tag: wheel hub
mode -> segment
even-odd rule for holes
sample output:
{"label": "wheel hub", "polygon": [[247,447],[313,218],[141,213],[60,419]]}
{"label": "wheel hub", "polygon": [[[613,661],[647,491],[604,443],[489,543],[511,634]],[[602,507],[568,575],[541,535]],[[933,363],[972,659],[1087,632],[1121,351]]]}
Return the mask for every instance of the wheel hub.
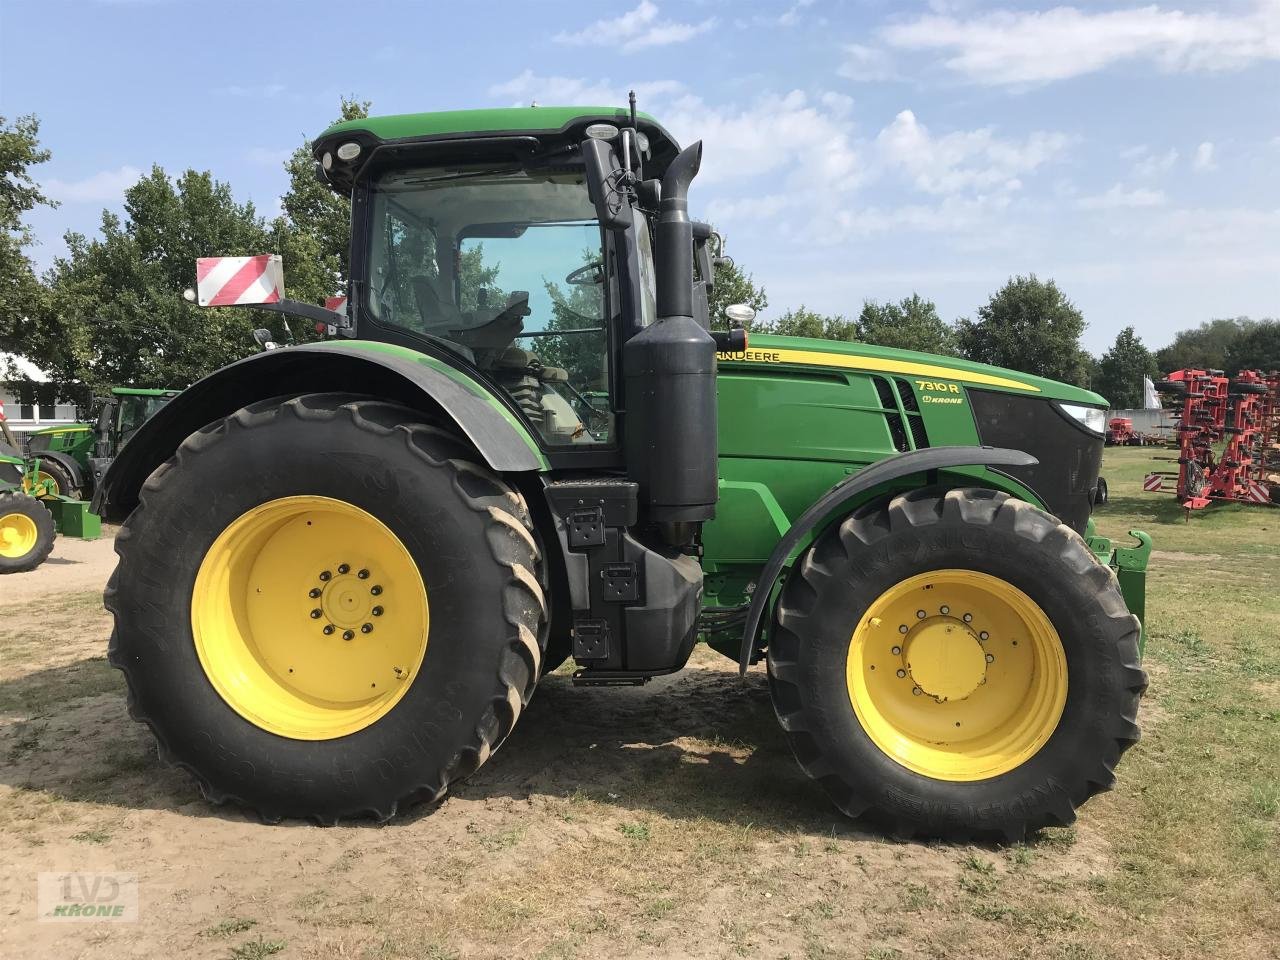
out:
{"label": "wheel hub", "polygon": [[20,513],[14,513],[0,517],[0,555],[8,557],[20,557],[30,552],[35,546],[38,536],[36,525],[32,519]]}
{"label": "wheel hub", "polygon": [[920,622],[908,635],[902,655],[908,677],[925,694],[940,702],[963,700],[986,682],[987,659],[985,651],[977,634],[958,618],[940,616]]}
{"label": "wheel hub", "polygon": [[[331,624],[339,630],[352,630],[372,633],[375,619],[374,608],[378,610],[377,617],[382,615],[382,599],[372,592],[375,588],[382,594],[381,586],[372,575],[361,580],[355,572],[333,577],[326,583],[318,581],[313,589],[320,589],[320,608],[322,615],[319,625]],[[362,569],[361,573],[370,573]]]}

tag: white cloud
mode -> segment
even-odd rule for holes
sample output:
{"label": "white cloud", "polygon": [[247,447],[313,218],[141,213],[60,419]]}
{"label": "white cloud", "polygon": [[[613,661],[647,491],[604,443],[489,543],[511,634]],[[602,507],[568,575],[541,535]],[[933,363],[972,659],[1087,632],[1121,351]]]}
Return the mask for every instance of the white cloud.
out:
{"label": "white cloud", "polygon": [[101,171],[80,180],[69,181],[58,179],[48,179],[43,185],[50,198],[69,203],[107,203],[121,200],[125,190],[142,178],[142,170],[125,164],[117,169]]}
{"label": "white cloud", "polygon": [[1211,142],[1206,141],[1199,144],[1196,149],[1192,163],[1193,169],[1197,171],[1207,171],[1216,169],[1217,165],[1215,157],[1215,145]]}
{"label": "white cloud", "polygon": [[642,0],[636,8],[618,17],[600,19],[577,31],[563,31],[552,38],[557,42],[570,45],[595,45],[606,47],[621,43],[621,50],[629,52],[652,47],[681,43],[710,30],[715,24],[714,18],[692,23],[661,19],[659,7],[650,0]]}
{"label": "white cloud", "polygon": [[890,55],[884,50],[859,44],[849,44],[844,46],[844,58],[837,71],[839,75],[856,82],[869,82],[893,80],[896,76]]}
{"label": "white cloud", "polygon": [[996,11],[968,17],[928,15],[888,26],[882,32],[883,41],[898,49],[936,51],[950,54],[944,65],[974,82],[992,85],[1034,85],[1091,73],[1125,61],[1146,60],[1170,71],[1219,71],[1240,69],[1258,61],[1280,59],[1280,4],[1274,0],[1257,0],[1246,14],[1192,13],[1149,6],[1092,13],[1064,5],[1045,11]]}
{"label": "white cloud", "polygon": [[784,26],[790,26],[798,22],[801,12],[811,6],[816,0],[796,0],[786,11],[777,18],[777,23]]}
{"label": "white cloud", "polygon": [[1134,175],[1143,179],[1149,179],[1168,172],[1172,169],[1179,157],[1179,152],[1174,148],[1170,148],[1166,153],[1153,153],[1145,146],[1125,150],[1121,152],[1122,158],[1132,161]]}
{"label": "white cloud", "polygon": [[1020,178],[1061,155],[1070,141],[1063,133],[1035,131],[1022,140],[1004,139],[995,136],[991,128],[953,132],[935,138],[910,110],[904,110],[877,135],[876,146],[887,169],[903,171],[922,192],[945,195],[965,190],[1018,190],[1022,185]]}
{"label": "white cloud", "polygon": [[1163,191],[1142,188],[1126,189],[1118,183],[1102,194],[1081,198],[1077,205],[1085,209],[1101,209],[1099,210],[1163,206],[1167,200]]}
{"label": "white cloud", "polygon": [[630,87],[605,80],[589,80],[556,76],[540,76],[528,69],[508,81],[490,86],[488,92],[490,96],[501,99],[512,98],[515,105],[527,105],[535,101],[544,106],[565,104],[606,106],[610,105],[625,106],[629,89],[635,89],[641,109],[650,110],[649,101],[683,91],[683,85],[677,81],[665,80],[634,83]]}

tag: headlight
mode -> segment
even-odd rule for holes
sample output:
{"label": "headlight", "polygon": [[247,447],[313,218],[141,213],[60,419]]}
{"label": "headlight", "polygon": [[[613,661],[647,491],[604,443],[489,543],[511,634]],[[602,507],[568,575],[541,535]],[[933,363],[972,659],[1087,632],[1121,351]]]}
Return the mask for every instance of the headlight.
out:
{"label": "headlight", "polygon": [[1058,403],[1057,408],[1086,430],[1099,435],[1105,435],[1106,417],[1106,411],[1101,408],[1072,404]]}

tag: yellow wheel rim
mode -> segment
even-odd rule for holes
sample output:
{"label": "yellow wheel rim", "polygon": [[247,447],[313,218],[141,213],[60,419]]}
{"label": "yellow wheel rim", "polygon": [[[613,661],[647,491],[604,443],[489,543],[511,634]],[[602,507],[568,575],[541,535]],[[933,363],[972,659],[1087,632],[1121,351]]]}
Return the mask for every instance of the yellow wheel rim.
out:
{"label": "yellow wheel rim", "polygon": [[33,477],[31,474],[24,475],[22,485],[23,491],[31,495],[37,495],[36,490],[40,497],[54,497],[61,494],[60,486],[55,478],[42,470],[38,470]]}
{"label": "yellow wheel rim", "polygon": [[853,632],[847,659],[846,678],[851,705],[862,728],[881,751],[915,773],[942,781],[974,781],[994,777],[1015,769],[1035,755],[1051,737],[1061,717],[1067,697],[1067,665],[1059,635],[1041,608],[1018,588],[999,578],[971,570],[941,569],[912,577],[890,588],[872,603]]}
{"label": "yellow wheel rim", "polygon": [[0,556],[11,559],[24,557],[34,549],[38,540],[38,529],[34,520],[24,514],[18,513],[0,515]]}
{"label": "yellow wheel rim", "polygon": [[225,702],[245,719],[272,733],[299,740],[324,740],[348,735],[370,726],[394,708],[419,674],[426,651],[429,622],[427,592],[415,562],[399,539],[376,517],[346,502],[318,496],[293,496],[270,501],[243,514],[219,535],[200,564],[192,594],[192,627],[195,646],[206,676]]}

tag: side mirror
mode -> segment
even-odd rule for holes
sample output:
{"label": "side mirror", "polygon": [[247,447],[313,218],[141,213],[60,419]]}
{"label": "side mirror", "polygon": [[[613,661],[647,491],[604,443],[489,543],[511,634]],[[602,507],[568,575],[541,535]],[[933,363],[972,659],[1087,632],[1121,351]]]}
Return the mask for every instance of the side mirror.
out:
{"label": "side mirror", "polygon": [[621,187],[621,182],[626,173],[619,166],[616,154],[607,141],[589,137],[581,145],[586,171],[589,194],[601,223],[610,229],[626,229],[632,225],[632,208],[628,197]]}
{"label": "side mirror", "polygon": [[266,350],[272,350],[277,349],[279,345],[272,340],[273,334],[269,329],[263,328],[258,328],[252,331],[252,337],[261,349]]}

